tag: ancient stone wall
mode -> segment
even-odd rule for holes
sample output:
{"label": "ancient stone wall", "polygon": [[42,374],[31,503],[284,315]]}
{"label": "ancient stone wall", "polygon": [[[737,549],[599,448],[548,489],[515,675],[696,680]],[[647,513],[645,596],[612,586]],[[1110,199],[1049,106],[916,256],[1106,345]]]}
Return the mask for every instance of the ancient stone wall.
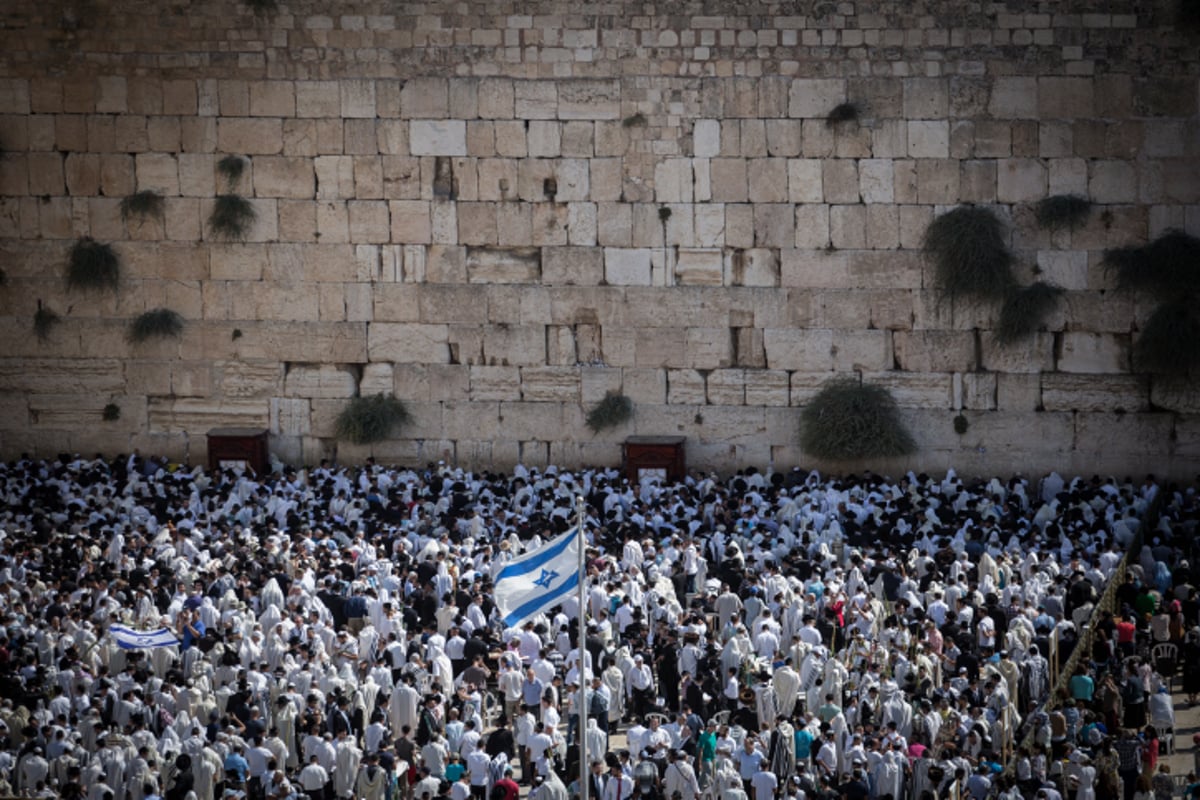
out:
{"label": "ancient stone wall", "polygon": [[[818,2],[286,2],[261,14],[231,0],[8,0],[0,10],[0,267],[0,452],[149,451],[202,460],[206,430],[221,425],[270,427],[273,449],[287,459],[453,460],[464,465],[617,463],[627,434],[685,434],[693,466],[810,465],[797,441],[798,409],[832,376],[851,372],[891,388],[921,448],[913,458],[877,467],[1194,473],[1200,465],[1200,399],[1147,377],[1131,355],[1148,303],[1117,290],[1100,262],[1105,248],[1144,242],[1172,226],[1200,234],[1199,34],[1177,29],[1172,2],[877,0]],[[995,306],[940,302],[919,247],[932,218],[961,203],[988,205],[1008,222],[1021,281],[1050,280],[1068,291],[1043,331],[1012,347],[994,344]],[[402,437],[368,449],[335,442],[332,423],[349,396],[382,391],[408,400],[416,419]],[[67,291],[63,278],[70,247],[84,235],[113,245],[124,267],[118,291]],[[244,241],[221,242],[206,225],[216,196],[229,190],[217,164],[226,154],[246,157],[236,188],[258,215]],[[1066,192],[1088,196],[1096,205],[1082,229],[1049,234],[1033,222],[1033,203]],[[126,335],[132,317],[165,306],[187,321],[181,337],[133,344]],[[588,408],[612,389],[634,400],[633,421],[596,435],[582,424]],[[163,194],[162,215],[122,218],[121,200],[142,189]],[[32,333],[38,301],[61,317],[44,341]],[[850,101],[859,119],[828,125],[829,112]]]}

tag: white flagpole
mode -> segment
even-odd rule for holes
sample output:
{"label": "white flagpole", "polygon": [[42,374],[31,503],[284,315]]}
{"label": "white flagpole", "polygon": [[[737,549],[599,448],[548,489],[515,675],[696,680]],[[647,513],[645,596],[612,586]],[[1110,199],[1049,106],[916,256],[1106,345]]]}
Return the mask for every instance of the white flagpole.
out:
{"label": "white flagpole", "polygon": [[587,705],[587,678],[585,672],[586,636],[586,560],[585,556],[586,538],[584,531],[584,497],[577,496],[577,523],[579,539],[579,584],[578,634],[579,708],[579,730],[578,728],[580,763],[578,773],[580,777],[580,800],[588,800],[591,776],[588,758],[586,737]]}

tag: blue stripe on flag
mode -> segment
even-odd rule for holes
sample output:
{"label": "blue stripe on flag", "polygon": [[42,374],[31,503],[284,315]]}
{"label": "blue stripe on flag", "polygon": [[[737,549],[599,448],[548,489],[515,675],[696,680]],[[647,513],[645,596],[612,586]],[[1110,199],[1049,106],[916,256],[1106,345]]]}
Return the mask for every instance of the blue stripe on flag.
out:
{"label": "blue stripe on flag", "polygon": [[577,588],[579,583],[579,573],[577,569],[568,576],[564,582],[554,589],[531,599],[519,606],[502,619],[506,627],[513,627],[525,619],[548,607],[559,604],[563,598],[569,595],[572,590]]}
{"label": "blue stripe on flag", "polygon": [[578,527],[574,527],[561,536],[559,540],[532,553],[527,553],[507,564],[495,578],[494,583],[498,583],[502,580],[518,578],[540,569],[545,563],[558,557],[571,545],[578,531]]}
{"label": "blue stripe on flag", "polygon": [[116,644],[123,649],[143,649],[174,646],[181,643],[168,628],[163,628],[153,631],[137,631],[121,625],[110,625],[108,630]]}

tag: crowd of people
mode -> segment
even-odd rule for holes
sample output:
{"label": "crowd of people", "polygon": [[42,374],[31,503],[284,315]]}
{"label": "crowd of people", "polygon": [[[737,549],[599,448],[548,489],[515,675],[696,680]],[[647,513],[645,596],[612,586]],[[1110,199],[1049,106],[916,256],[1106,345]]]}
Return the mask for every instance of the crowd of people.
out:
{"label": "crowd of people", "polygon": [[[1160,488],[1152,479],[965,479],[910,474],[895,481],[868,473],[832,478],[802,471],[694,474],[681,483],[631,483],[620,471],[516,468],[509,474],[469,472],[439,463],[415,470],[376,465],[205,471],[134,456],[19,460],[0,468],[0,794],[90,800],[301,800],[517,800],[566,800],[584,791],[597,800],[849,798],[1096,798],[1154,790],[1158,744],[1173,727],[1171,703],[1159,690],[1176,662],[1200,658],[1200,604],[1187,560],[1198,509],[1194,492],[1171,486],[1163,517],[1124,572],[1115,612],[1084,630]],[[586,630],[580,643],[576,598],[510,628],[503,624],[490,592],[503,565],[573,526],[580,496],[587,542]],[[117,624],[147,633],[166,628],[178,643],[125,648],[109,628]],[[1069,679],[1069,697],[1051,697],[1054,679],[1081,640],[1090,647]],[[1184,691],[1200,694],[1200,670],[1183,673]],[[579,736],[585,737],[589,764],[579,763]]]}

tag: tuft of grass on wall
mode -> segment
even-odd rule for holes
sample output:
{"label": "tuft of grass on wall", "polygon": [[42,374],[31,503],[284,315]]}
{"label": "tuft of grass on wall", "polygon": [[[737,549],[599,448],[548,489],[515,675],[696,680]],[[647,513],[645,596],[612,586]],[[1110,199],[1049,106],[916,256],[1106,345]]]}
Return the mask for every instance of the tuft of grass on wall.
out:
{"label": "tuft of grass on wall", "polygon": [[1175,377],[1194,376],[1200,374],[1200,311],[1192,298],[1183,298],[1161,304],[1149,318],[1135,341],[1134,350],[1135,364],[1140,371]]}
{"label": "tuft of grass on wall", "polygon": [[246,161],[242,156],[234,155],[230,154],[223,157],[218,161],[216,167],[219,174],[225,179],[228,186],[231,191],[235,188],[244,173]]}
{"label": "tuft of grass on wall", "polygon": [[107,403],[102,412],[102,419],[105,421],[115,421],[119,419],[121,415],[121,408],[115,403]]}
{"label": "tuft of grass on wall", "polygon": [[0,287],[7,286],[7,274],[4,269],[0,268]]}
{"label": "tuft of grass on wall", "polygon": [[59,315],[48,307],[43,305],[42,301],[39,298],[33,320],[33,328],[36,338],[41,342],[47,342],[54,327],[61,321]]}
{"label": "tuft of grass on wall", "polygon": [[128,334],[129,340],[134,343],[141,343],[154,338],[177,337],[181,335],[184,325],[184,319],[175,311],[165,308],[157,308],[143,313],[131,322]]}
{"label": "tuft of grass on wall", "polygon": [[916,443],[901,421],[894,398],[888,390],[875,384],[863,383],[855,378],[836,378],[825,385],[801,411],[801,446],[806,453],[823,460],[844,461],[904,455],[916,451]]}
{"label": "tuft of grass on wall", "polygon": [[143,220],[153,217],[162,218],[164,209],[164,200],[161,194],[152,190],[143,190],[123,198],[120,204],[120,212],[122,220],[127,222],[131,219]]}
{"label": "tuft of grass on wall", "polygon": [[633,404],[629,397],[615,391],[610,391],[588,411],[585,422],[587,426],[594,434],[602,430],[618,426],[629,420],[633,413]]}
{"label": "tuft of grass on wall", "polygon": [[1012,271],[1013,257],[1007,246],[1004,225],[994,213],[984,207],[960,206],[932,220],[923,237],[923,248],[934,269],[935,283],[942,296],[951,300],[962,297],[995,300],[1004,298],[1015,282]]}
{"label": "tuft of grass on wall", "polygon": [[1150,292],[1166,302],[1183,293],[1200,293],[1200,239],[1176,229],[1171,229],[1146,245],[1117,248],[1106,251],[1104,257],[1105,266],[1115,273],[1118,289]]}
{"label": "tuft of grass on wall", "polygon": [[89,237],[83,237],[77,241],[70,251],[66,275],[67,289],[99,290],[111,288],[115,290],[118,286],[120,274],[120,260],[111,245],[98,242]]}
{"label": "tuft of grass on wall", "polygon": [[254,12],[256,16],[266,16],[276,11],[278,7],[277,0],[245,0],[247,6]]}
{"label": "tuft of grass on wall", "polygon": [[256,213],[251,203],[240,195],[232,194],[225,194],[216,196],[208,221],[209,230],[215,238],[230,241],[243,241],[247,236],[256,218]]}
{"label": "tuft of grass on wall", "polygon": [[1059,286],[1040,281],[1030,285],[1013,289],[1007,296],[1001,308],[996,328],[993,332],[994,340],[1000,344],[1011,344],[1021,340],[1035,333],[1045,325],[1047,317],[1056,310],[1065,291]]}
{"label": "tuft of grass on wall", "polygon": [[622,127],[627,128],[642,127],[647,124],[647,118],[641,111],[622,119]]}
{"label": "tuft of grass on wall", "polygon": [[1047,197],[1038,202],[1035,208],[1035,219],[1040,227],[1055,232],[1065,230],[1075,231],[1085,224],[1092,208],[1092,203],[1088,198],[1074,194],[1065,194]]}
{"label": "tuft of grass on wall", "polygon": [[860,109],[858,105],[852,102],[843,102],[832,109],[828,114],[826,118],[826,123],[827,127],[834,127],[840,124],[858,120],[860,113]]}
{"label": "tuft of grass on wall", "polygon": [[412,422],[412,415],[404,402],[389,394],[380,393],[372,396],[363,396],[352,398],[338,415],[335,428],[337,437],[358,444],[368,444],[387,439],[393,432],[406,426]]}

